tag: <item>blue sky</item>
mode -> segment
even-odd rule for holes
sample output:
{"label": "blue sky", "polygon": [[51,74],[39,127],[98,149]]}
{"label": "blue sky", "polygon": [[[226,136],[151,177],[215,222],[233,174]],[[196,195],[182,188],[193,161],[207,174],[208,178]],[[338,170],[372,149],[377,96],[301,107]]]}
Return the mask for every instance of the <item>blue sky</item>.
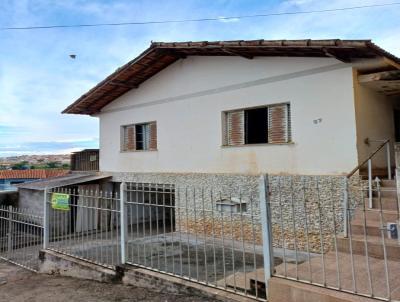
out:
{"label": "blue sky", "polygon": [[[64,153],[83,148],[98,147],[98,122],[96,118],[76,115],[62,115],[60,111],[117,68],[143,51],[153,41],[219,40],[240,39],[302,39],[307,38],[324,39],[328,38],[359,39],[369,38],[382,47],[400,57],[400,6],[386,7],[316,14],[283,16],[263,18],[195,23],[127,26],[121,27],[51,29],[24,31],[0,31],[0,155]],[[0,0],[0,27],[17,26],[141,21],[230,16],[274,12],[314,10],[393,2],[389,1],[357,0],[302,0],[268,1],[242,0],[154,1],[99,1],[68,0],[62,1],[32,0]],[[77,54],[76,60],[70,59],[69,54]]]}

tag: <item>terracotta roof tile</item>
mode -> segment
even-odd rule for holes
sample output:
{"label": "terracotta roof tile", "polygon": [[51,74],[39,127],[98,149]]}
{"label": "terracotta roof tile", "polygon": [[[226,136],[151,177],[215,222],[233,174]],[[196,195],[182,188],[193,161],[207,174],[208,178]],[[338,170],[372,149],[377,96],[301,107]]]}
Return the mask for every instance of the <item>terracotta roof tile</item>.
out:
{"label": "terracotta roof tile", "polygon": [[53,169],[32,169],[28,170],[0,170],[0,179],[42,179],[54,177],[63,176],[69,173],[69,171],[67,170]]}
{"label": "terracotta roof tile", "polygon": [[344,40],[336,39],[318,40],[305,39],[301,40],[246,40],[224,41],[153,42],[150,47],[137,57],[121,67],[94,87],[65,109],[62,113],[83,114],[96,114],[106,105],[133,88],[137,88],[142,83],[181,58],[189,56],[242,56],[248,58],[263,56],[308,57],[334,57],[346,63],[350,62],[354,59],[386,57],[400,64],[400,59],[379,47],[369,40]]}

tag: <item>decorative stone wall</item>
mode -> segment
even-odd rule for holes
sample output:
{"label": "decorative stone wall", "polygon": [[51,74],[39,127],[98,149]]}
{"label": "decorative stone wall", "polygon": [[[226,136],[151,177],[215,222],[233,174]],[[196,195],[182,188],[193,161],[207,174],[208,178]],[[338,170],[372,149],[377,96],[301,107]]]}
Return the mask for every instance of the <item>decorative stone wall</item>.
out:
{"label": "decorative stone wall", "polygon": [[[279,247],[284,247],[290,249],[297,247],[297,250],[315,252],[327,251],[331,249],[333,244],[335,235],[339,236],[343,235],[345,206],[344,200],[345,196],[344,192],[346,178],[343,176],[269,176],[270,197],[272,217],[272,224],[274,240],[274,246]],[[354,176],[348,180],[348,208],[352,209],[359,205],[361,200],[360,181],[358,177]],[[349,210],[350,217],[354,211]]]}
{"label": "decorative stone wall", "polygon": [[[236,240],[251,243],[262,244],[259,193],[259,175],[209,174],[202,174],[198,173],[188,174],[122,173],[113,173],[113,181],[120,182],[128,182],[170,184],[175,184],[175,214],[176,230],[213,238],[221,240]],[[305,251],[315,252],[328,251],[332,246],[335,231],[337,236],[343,233],[344,211],[344,176],[309,176],[287,175],[268,175],[268,181],[274,246]],[[230,199],[231,197],[246,203],[246,211],[240,213],[222,212],[216,209],[216,201],[223,199]],[[360,203],[359,178],[356,176],[349,179],[349,205],[353,208]]]}

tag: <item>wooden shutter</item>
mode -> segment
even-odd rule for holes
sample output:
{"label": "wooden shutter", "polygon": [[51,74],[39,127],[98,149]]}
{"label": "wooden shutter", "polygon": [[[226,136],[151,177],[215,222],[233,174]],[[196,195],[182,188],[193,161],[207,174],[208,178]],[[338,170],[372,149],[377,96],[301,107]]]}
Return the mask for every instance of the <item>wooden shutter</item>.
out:
{"label": "wooden shutter", "polygon": [[123,129],[123,151],[134,151],[136,146],[135,139],[135,125],[132,125],[128,126],[124,126]]}
{"label": "wooden shutter", "polygon": [[227,133],[227,144],[230,145],[243,145],[244,143],[244,111],[242,110],[240,111],[228,112],[226,117],[227,125],[226,129]]}
{"label": "wooden shutter", "polygon": [[149,134],[149,150],[157,150],[157,126],[156,122],[152,122],[154,123],[150,123],[149,126],[150,133]]}
{"label": "wooden shutter", "polygon": [[285,143],[290,141],[290,137],[291,133],[290,128],[290,111],[289,104],[283,104],[281,105],[276,105],[268,107],[268,143]]}

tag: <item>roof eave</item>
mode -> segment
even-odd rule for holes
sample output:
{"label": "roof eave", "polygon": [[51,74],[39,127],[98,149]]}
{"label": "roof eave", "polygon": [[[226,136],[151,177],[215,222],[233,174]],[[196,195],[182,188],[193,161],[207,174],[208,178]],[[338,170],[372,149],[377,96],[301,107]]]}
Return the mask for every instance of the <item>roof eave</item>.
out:
{"label": "roof eave", "polygon": [[[152,42],[150,46],[137,57],[119,68],[62,111],[63,114],[72,114],[95,115],[101,112],[101,109],[121,95],[138,86],[143,82],[154,75],[173,62],[174,58],[178,59],[187,55],[239,55],[246,58],[252,58],[251,52],[267,56],[274,56],[278,55],[289,56],[306,56],[333,57],[343,62],[348,63],[359,56],[383,57],[394,62],[394,64],[400,64],[400,59],[381,48],[375,44],[370,40],[342,40],[338,39],[318,40],[309,40],[253,40],[219,41],[209,42],[205,41],[193,42]],[[125,76],[133,78],[139,74],[138,80],[132,88],[128,85],[115,88],[115,82],[122,82],[119,80]],[[143,69],[147,74],[143,75],[134,70],[136,67],[148,64],[147,69]],[[152,73],[154,68],[156,73]]]}

